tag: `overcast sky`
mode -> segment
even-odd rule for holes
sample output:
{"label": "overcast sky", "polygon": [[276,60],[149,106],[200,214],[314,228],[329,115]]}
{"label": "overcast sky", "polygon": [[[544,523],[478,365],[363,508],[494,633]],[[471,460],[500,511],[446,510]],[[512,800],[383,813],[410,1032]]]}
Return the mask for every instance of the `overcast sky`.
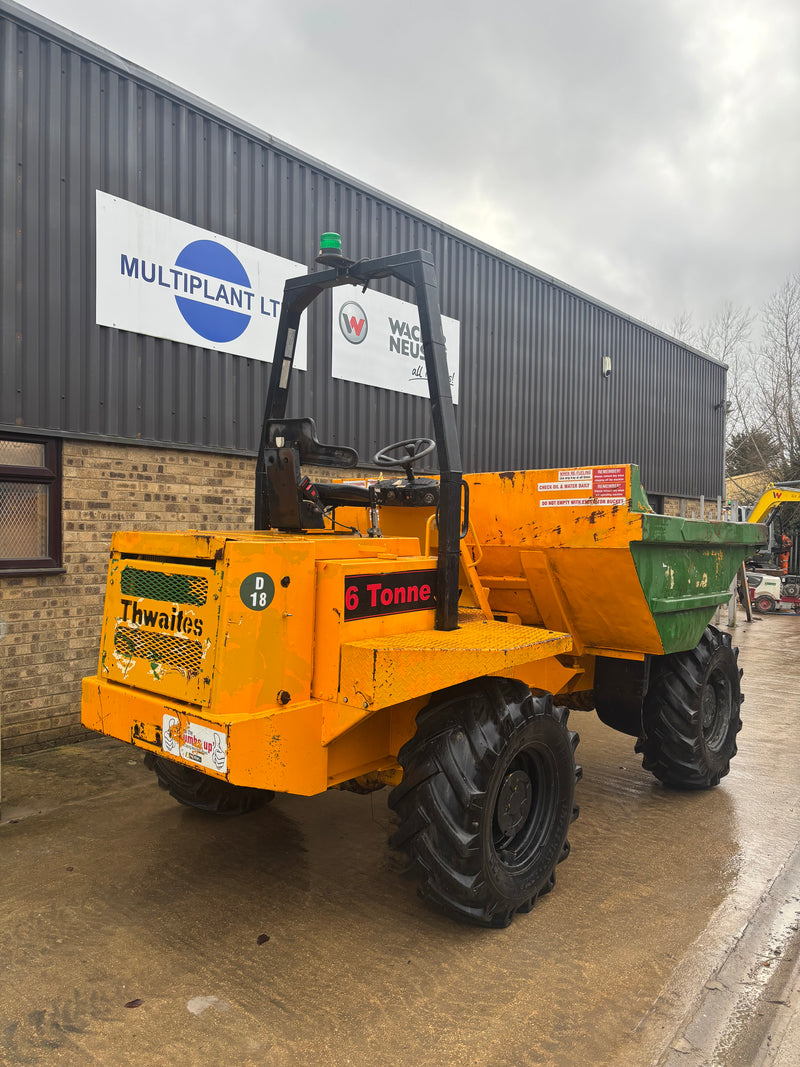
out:
{"label": "overcast sky", "polygon": [[727,300],[756,309],[791,273],[800,270],[800,1],[791,0],[536,0],[490,3],[467,0],[345,0],[240,0],[230,3],[190,0],[28,0],[27,6],[216,104],[295,147],[634,316],[666,327],[685,310],[701,322]]}

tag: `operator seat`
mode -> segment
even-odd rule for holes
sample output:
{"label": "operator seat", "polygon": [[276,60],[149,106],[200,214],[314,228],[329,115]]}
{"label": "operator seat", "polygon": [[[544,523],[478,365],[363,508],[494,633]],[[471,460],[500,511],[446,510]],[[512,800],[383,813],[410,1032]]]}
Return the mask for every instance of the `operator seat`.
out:
{"label": "operator seat", "polygon": [[[363,486],[314,482],[302,475],[301,467],[305,464],[337,468],[350,468],[358,465],[358,453],[352,447],[323,444],[318,440],[314,420],[307,417],[288,419],[272,419],[267,422],[264,454],[269,522],[270,527],[286,530],[324,529],[323,509],[344,506],[358,507],[383,506],[420,508],[438,505],[440,486],[439,480],[414,476],[411,472],[412,455],[405,478],[382,482],[370,488]],[[429,439],[418,439],[427,443],[432,450],[434,443]],[[382,452],[390,451],[397,446],[388,446]]]}
{"label": "operator seat", "polygon": [[354,448],[323,444],[318,439],[314,420],[307,417],[287,419],[273,419],[268,421],[264,456],[266,475],[268,510],[270,525],[275,528],[289,530],[324,529],[322,508],[332,506],[369,506],[370,500],[368,488],[358,486],[315,484],[301,474],[302,465],[307,464],[335,468],[352,468],[358,465],[358,454]]}

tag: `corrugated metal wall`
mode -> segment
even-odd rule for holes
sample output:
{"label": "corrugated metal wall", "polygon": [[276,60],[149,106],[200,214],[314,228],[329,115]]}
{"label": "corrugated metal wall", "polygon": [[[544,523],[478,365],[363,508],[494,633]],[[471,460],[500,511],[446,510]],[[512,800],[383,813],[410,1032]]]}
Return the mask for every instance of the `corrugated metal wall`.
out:
{"label": "corrugated metal wall", "polygon": [[[440,281],[442,312],[461,321],[461,391],[457,410],[465,470],[482,470],[631,461],[641,463],[644,483],[652,493],[715,496],[722,491],[724,368],[635,321],[334,171],[6,0],[0,0],[0,426],[250,452],[256,448],[269,367],[258,361],[95,326],[95,192],[96,188],[295,261],[312,262],[319,232],[342,232],[347,254],[365,258],[422,246],[434,254]],[[295,375],[293,411],[315,415],[321,439],[355,444],[364,459],[387,441],[430,432],[427,402],[418,398],[330,378],[330,305],[324,298],[311,310],[309,372]],[[601,377],[602,355],[612,357],[612,377]],[[384,290],[408,299],[402,287],[391,284]]]}

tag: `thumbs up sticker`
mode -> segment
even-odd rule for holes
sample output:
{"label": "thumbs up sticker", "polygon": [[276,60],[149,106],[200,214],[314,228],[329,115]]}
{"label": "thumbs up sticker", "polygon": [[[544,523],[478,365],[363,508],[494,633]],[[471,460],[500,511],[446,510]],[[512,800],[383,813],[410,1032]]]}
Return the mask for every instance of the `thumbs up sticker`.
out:
{"label": "thumbs up sticker", "polygon": [[223,775],[227,772],[227,738],[225,733],[201,724],[179,719],[173,714],[167,713],[163,715],[162,728],[162,747],[163,751],[197,767],[205,767]]}

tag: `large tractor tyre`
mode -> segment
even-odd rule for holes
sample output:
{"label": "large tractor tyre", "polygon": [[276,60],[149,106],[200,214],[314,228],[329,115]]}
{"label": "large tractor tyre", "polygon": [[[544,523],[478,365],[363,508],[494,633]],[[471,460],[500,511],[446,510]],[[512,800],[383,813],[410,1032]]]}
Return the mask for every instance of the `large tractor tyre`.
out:
{"label": "large tractor tyre", "polygon": [[274,799],[274,791],[234,785],[148,752],[144,759],[145,766],[154,771],[160,787],[168,791],[173,798],[182,804],[212,814],[228,816],[241,815],[257,809]]}
{"label": "large tractor tyre", "polygon": [[579,812],[574,805],[575,785],[582,774],[573,757],[579,736],[567,730],[567,708],[554,708],[551,696],[534,697],[523,683],[499,678],[488,678],[443,692],[418,714],[416,735],[401,748],[398,758],[403,768],[403,782],[392,791],[388,800],[401,822],[390,843],[411,855],[421,876],[420,895],[463,920],[489,927],[507,927],[517,912],[527,912],[555,883],[555,866],[568,855],[567,829]]}
{"label": "large tractor tyre", "polygon": [[643,705],[643,735],[637,742],[636,751],[643,755],[643,766],[667,786],[683,789],[706,789],[717,785],[730,770],[730,761],[737,753],[736,735],[741,729],[740,706],[743,699],[740,686],[742,671],[738,666],[738,648],[733,648],[730,635],[709,625],[695,650],[666,655],[656,670]]}

